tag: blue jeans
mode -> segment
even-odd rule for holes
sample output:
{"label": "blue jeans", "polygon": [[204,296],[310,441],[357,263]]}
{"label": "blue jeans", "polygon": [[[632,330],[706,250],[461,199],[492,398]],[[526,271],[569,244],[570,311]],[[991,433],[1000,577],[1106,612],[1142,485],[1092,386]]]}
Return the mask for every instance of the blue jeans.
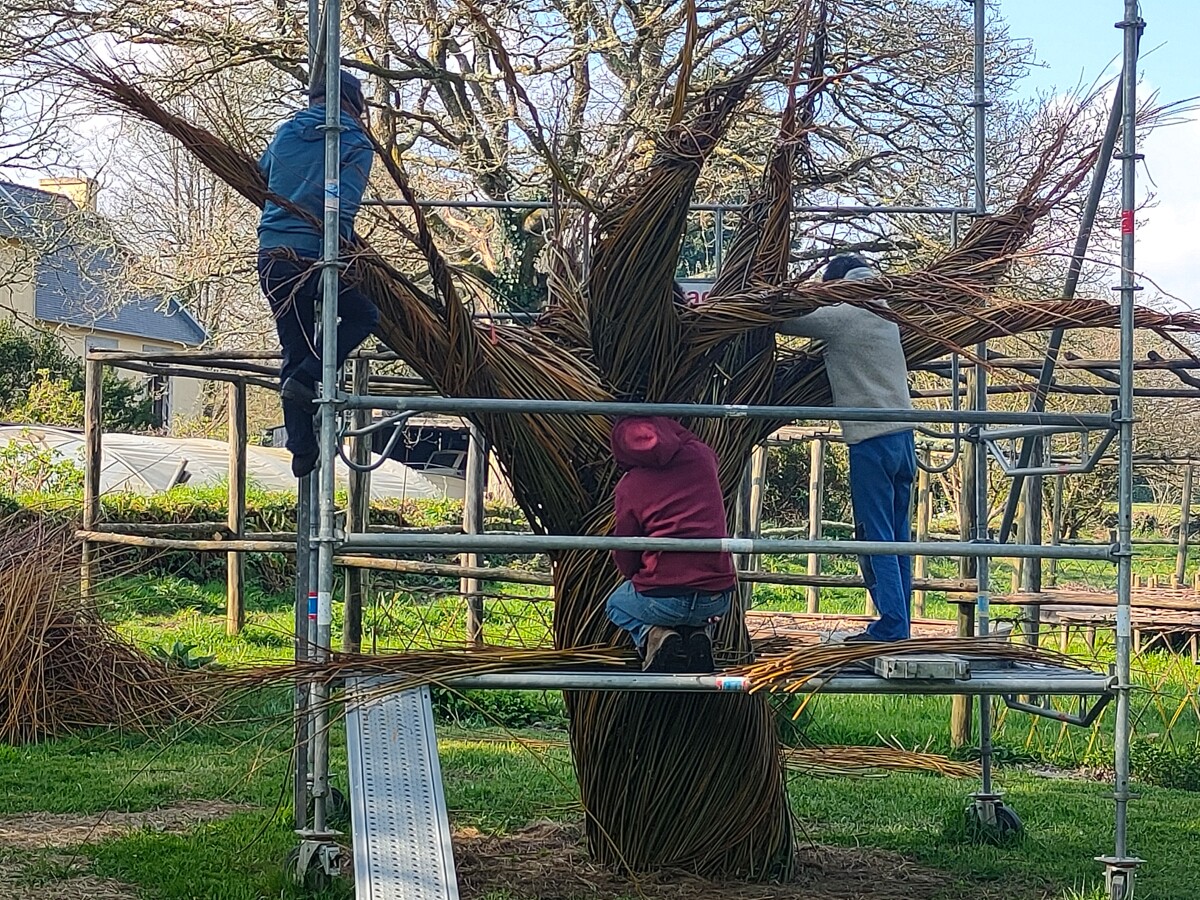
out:
{"label": "blue jeans", "polygon": [[[863,539],[873,541],[907,541],[911,538],[910,505],[912,485],[916,472],[914,432],[906,430],[865,440],[849,446],[850,482],[854,518]],[[874,639],[884,641],[906,640],[910,635],[911,556],[871,556],[871,563],[875,580],[871,593],[880,618],[868,627],[867,632]]]}
{"label": "blue jeans", "polygon": [[[260,286],[270,306],[277,328],[282,350],[281,383],[294,377],[309,387],[316,386],[321,374],[321,343],[315,339],[315,303],[321,291],[321,276],[315,260],[289,258],[284,255],[260,249],[258,260]],[[337,360],[339,368],[351,353],[373,332],[379,320],[379,313],[368,297],[343,274],[338,297]],[[299,404],[283,401],[287,448],[294,454],[316,450],[313,422],[315,407],[311,404]]]}
{"label": "blue jeans", "polygon": [[644,647],[647,635],[652,627],[706,627],[714,617],[726,615],[730,607],[732,590],[717,594],[691,592],[668,597],[650,596],[638,592],[630,581],[624,581],[609,597],[606,606],[607,616],[613,624],[629,633],[638,648]]}

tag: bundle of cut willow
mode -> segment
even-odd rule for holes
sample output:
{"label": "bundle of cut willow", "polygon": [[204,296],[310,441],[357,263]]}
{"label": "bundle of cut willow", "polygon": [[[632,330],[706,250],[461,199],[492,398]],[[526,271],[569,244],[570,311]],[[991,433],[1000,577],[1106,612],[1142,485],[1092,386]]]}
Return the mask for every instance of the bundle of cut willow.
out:
{"label": "bundle of cut willow", "polygon": [[5,553],[0,563],[0,743],[21,744],[85,728],[114,726],[138,730],[153,729],[200,710],[192,679],[185,673],[173,672],[118,636],[100,617],[86,599],[74,596],[67,586],[78,577],[78,549],[70,530],[36,520],[29,524],[0,526]]}
{"label": "bundle of cut willow", "polygon": [[909,751],[892,747],[848,746],[819,746],[815,747],[797,747],[785,752],[784,763],[790,771],[801,775],[827,777],[847,777],[877,775],[889,772],[905,772],[928,773],[954,778],[970,777],[978,774],[978,765],[954,760],[943,755],[918,751]]}

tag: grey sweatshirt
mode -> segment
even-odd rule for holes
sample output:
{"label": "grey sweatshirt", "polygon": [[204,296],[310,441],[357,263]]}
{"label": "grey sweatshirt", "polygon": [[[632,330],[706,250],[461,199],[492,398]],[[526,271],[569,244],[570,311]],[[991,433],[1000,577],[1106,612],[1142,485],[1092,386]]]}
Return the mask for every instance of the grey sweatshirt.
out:
{"label": "grey sweatshirt", "polygon": [[[837,407],[857,408],[911,409],[906,363],[897,325],[859,306],[842,303],[818,309],[785,322],[778,329],[781,334],[808,337],[821,342],[834,402]],[[853,444],[875,437],[912,429],[912,423],[842,421],[841,426],[846,443]],[[845,280],[862,280],[877,276],[871,269],[860,267],[847,272]]]}

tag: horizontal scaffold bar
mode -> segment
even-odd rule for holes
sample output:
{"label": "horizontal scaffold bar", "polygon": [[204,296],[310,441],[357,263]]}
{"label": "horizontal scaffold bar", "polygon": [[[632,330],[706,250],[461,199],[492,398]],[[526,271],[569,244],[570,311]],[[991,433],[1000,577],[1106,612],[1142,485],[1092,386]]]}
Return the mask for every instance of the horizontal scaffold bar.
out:
{"label": "horizontal scaffold bar", "polygon": [[[842,694],[941,695],[1004,695],[1034,693],[1042,695],[1091,696],[1109,693],[1113,681],[1108,675],[1057,668],[1028,666],[956,680],[887,679],[864,672],[848,672],[810,679],[803,690]],[[460,689],[541,690],[726,692],[747,693],[756,688],[748,677],[733,675],[684,675],[610,672],[606,673],[533,671],[520,673],[490,673],[445,678],[443,685]],[[786,690],[786,684],[775,689]]]}
{"label": "horizontal scaffold bar", "polygon": [[[871,215],[875,214],[914,215],[924,214],[935,215],[977,215],[978,211],[974,207],[926,205],[881,205],[810,205],[793,207],[792,213],[800,214]],[[544,200],[432,200],[418,200],[418,206],[429,209],[473,209],[530,210],[581,209],[580,204],[574,201],[560,202]],[[690,212],[736,213],[745,208],[742,204],[725,204],[699,203],[688,206]],[[364,199],[362,206],[405,207],[411,205],[405,200],[400,198]]]}
{"label": "horizontal scaffold bar", "polygon": [[653,415],[704,418],[753,418],[795,420],[829,420],[910,423],[955,423],[1005,425],[1027,424],[1103,428],[1112,426],[1112,416],[1107,414],[1036,413],[1009,411],[844,408],[804,406],[771,406],[564,400],[426,397],[401,397],[370,395],[348,395],[341,401],[345,407],[419,412],[474,413],[496,413],[601,416]]}
{"label": "horizontal scaffold bar", "polygon": [[700,552],[725,552],[737,554],[802,554],[813,553],[856,556],[903,555],[1060,559],[1113,560],[1112,545],[1071,546],[1057,545],[1030,545],[951,541],[898,542],[796,539],[618,537],[601,535],[465,534],[459,535],[350,533],[345,535],[342,548],[349,552],[393,550],[436,550],[446,552],[517,552],[532,553],[573,550],[614,550]]}

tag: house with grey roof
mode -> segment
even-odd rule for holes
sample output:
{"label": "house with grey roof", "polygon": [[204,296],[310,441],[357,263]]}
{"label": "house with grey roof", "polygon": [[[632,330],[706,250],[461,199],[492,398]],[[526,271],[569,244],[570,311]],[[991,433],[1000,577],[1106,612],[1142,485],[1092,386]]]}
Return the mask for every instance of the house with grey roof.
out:
{"label": "house with grey roof", "polygon": [[[157,296],[133,284],[129,276],[133,255],[116,234],[111,224],[96,212],[96,182],[80,178],[42,179],[39,189],[0,180],[0,316],[14,319],[23,325],[56,332],[72,352],[81,357],[90,349],[115,349],[146,352],[195,348],[208,338],[203,327],[174,298]],[[199,413],[201,384],[191,380],[151,376],[151,388],[163,423],[169,423],[172,415],[185,417]]]}

